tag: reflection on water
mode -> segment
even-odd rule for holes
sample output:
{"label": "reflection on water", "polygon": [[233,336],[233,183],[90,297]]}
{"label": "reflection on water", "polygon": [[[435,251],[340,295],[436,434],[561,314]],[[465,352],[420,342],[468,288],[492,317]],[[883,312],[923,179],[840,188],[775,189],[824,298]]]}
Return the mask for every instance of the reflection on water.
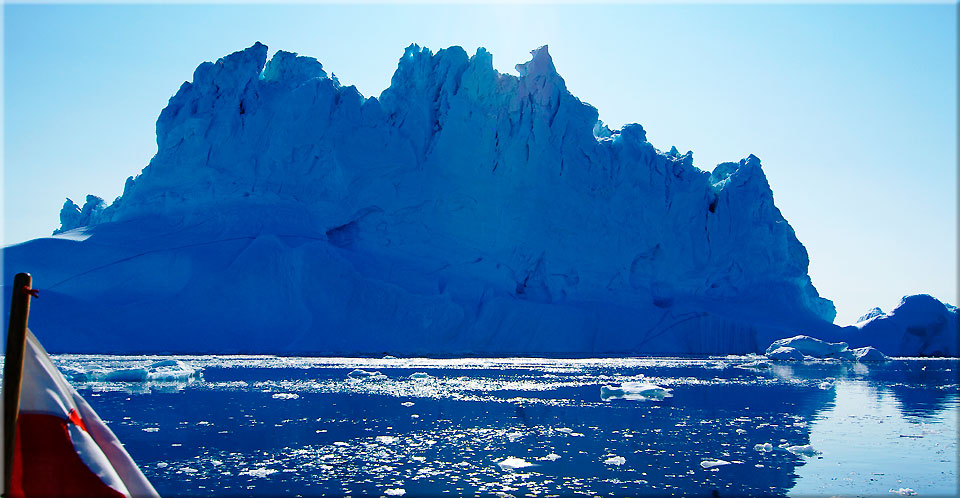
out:
{"label": "reflection on water", "polygon": [[[902,360],[874,366],[846,363],[772,364],[771,368],[735,368],[752,358],[666,359],[453,359],[447,360],[236,357],[178,357],[190,365],[204,368],[201,378],[182,384],[87,383],[77,386],[117,434],[162,494],[302,494],[405,495],[544,494],[623,495],[681,493],[730,495],[864,493],[889,494],[888,489],[911,488],[922,494],[952,492],[956,487],[957,361]],[[600,386],[643,381],[672,389],[673,396],[660,400],[600,399]],[[156,358],[77,356],[58,356],[58,363],[73,368],[123,368],[146,363]]]}

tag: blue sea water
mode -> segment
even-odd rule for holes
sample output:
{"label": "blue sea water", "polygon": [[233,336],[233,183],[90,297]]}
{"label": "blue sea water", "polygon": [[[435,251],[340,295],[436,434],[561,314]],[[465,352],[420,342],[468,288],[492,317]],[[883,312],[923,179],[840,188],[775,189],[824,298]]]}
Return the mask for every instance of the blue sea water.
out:
{"label": "blue sea water", "polygon": [[[196,380],[176,382],[82,382],[73,384],[108,423],[162,495],[512,495],[516,496],[685,494],[718,495],[897,495],[956,495],[957,489],[958,360],[900,359],[882,364],[839,362],[771,363],[768,368],[743,368],[749,357],[604,359],[414,359],[232,357],[176,357],[203,372]],[[54,361],[68,369],[113,369],[143,366],[158,358],[60,355]],[[646,381],[672,390],[665,399],[602,399],[600,386]],[[711,467],[701,463],[719,460],[730,463]],[[810,444],[810,452],[786,448]]]}

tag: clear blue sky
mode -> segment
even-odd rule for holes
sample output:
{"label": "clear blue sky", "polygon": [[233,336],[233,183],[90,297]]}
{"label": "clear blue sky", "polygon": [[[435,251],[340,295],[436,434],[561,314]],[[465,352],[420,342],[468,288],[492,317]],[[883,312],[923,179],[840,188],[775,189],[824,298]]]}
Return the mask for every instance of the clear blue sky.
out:
{"label": "clear blue sky", "polygon": [[573,94],[597,107],[603,120],[614,127],[637,121],[648,131],[648,139],[660,149],[694,150],[695,164],[703,169],[753,153],[761,158],[779,207],[811,254],[811,276],[821,294],[836,301],[839,324],[848,323],[874,305],[889,310],[904,294],[924,292],[957,304],[957,11],[955,5],[562,5],[500,5],[478,6],[408,5],[296,5],[290,6],[4,5],[4,245],[46,235],[58,226],[58,212],[66,196],[80,203],[88,192],[111,200],[121,193],[125,178],[138,173],[156,151],[154,123],[163,105],[197,66],[257,42],[316,57],[345,84],[355,84],[364,95],[377,95],[386,88],[404,47],[413,42],[435,49],[459,44],[471,53],[480,45],[492,52],[497,70],[513,73],[513,65],[527,61],[530,49],[546,44]]}

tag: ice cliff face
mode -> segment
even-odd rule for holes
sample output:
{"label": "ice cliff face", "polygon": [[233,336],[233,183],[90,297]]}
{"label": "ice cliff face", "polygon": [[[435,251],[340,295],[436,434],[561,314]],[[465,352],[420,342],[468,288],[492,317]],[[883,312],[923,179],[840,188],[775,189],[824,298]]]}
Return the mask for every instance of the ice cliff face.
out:
{"label": "ice cliff face", "polygon": [[[457,46],[434,53],[414,44],[406,49],[388,89],[379,98],[367,98],[327,74],[317,60],[281,51],[267,61],[268,48],[260,43],[200,67],[170,100],[157,121],[157,154],[111,206],[90,195],[82,208],[68,200],[61,212],[61,236],[7,249],[7,269],[32,272],[41,289],[46,284],[70,312],[108,316],[107,332],[68,322],[118,349],[232,351],[500,353],[545,352],[757,352],[782,334],[828,328],[836,313],[831,302],[819,297],[807,276],[807,252],[777,208],[758,158],[751,156],[706,172],[694,167],[692,153],[661,152],[648,142],[640,124],[611,131],[598,120],[597,110],[569,93],[545,46],[517,68],[519,76],[498,73],[483,48],[471,57]],[[265,327],[281,330],[267,342],[254,334]]]}

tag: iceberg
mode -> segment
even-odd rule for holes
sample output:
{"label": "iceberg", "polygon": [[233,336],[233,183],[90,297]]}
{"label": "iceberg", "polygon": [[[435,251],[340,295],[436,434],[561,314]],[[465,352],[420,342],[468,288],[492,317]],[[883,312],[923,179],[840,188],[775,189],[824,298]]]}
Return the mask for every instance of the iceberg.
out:
{"label": "iceberg", "polygon": [[[60,226],[53,235],[4,248],[5,283],[16,271],[30,271],[50,308],[32,318],[50,351],[85,353],[250,353],[399,356],[485,354],[739,354],[760,352],[771,341],[794,332],[820,337],[846,333],[831,323],[836,315],[832,302],[819,296],[808,275],[808,254],[777,207],[759,158],[753,155],[706,170],[695,167],[692,153],[656,149],[639,123],[613,130],[601,123],[597,109],[570,94],[545,45],[511,75],[494,70],[491,54],[482,48],[471,56],[458,46],[434,52],[414,44],[404,50],[389,86],[378,97],[364,96],[328,73],[317,59],[279,50],[268,60],[268,48],[260,42],[213,62],[202,62],[170,99],[156,121],[157,153],[137,176],[125,179],[122,195],[110,203],[90,194],[81,206],[68,199],[60,209]],[[876,343],[890,354],[900,350]]]}
{"label": "iceberg", "polygon": [[889,313],[884,313],[876,307],[863,317],[852,328],[855,332],[851,334],[850,344],[874,347],[882,351],[899,356],[958,356],[959,325],[957,307],[944,303],[927,294],[904,296],[899,304]]}
{"label": "iceberg", "polygon": [[202,369],[195,368],[179,360],[170,359],[158,361],[142,367],[114,369],[100,368],[83,369],[67,365],[61,369],[65,376],[70,380],[76,382],[122,382],[137,383],[152,382],[156,383],[173,382],[184,382],[192,380],[200,376]]}
{"label": "iceberg", "polygon": [[782,346],[774,349],[772,351],[768,349],[768,351],[765,355],[768,359],[773,360],[803,361],[805,355],[799,350],[793,347],[786,347]]}
{"label": "iceberg", "polygon": [[775,341],[768,347],[765,354],[769,359],[771,354],[775,354],[780,351],[779,355],[792,354],[789,349],[798,352],[803,355],[818,358],[836,357],[848,349],[848,345],[842,342],[838,343],[830,343],[816,338],[803,335],[799,335]]}

